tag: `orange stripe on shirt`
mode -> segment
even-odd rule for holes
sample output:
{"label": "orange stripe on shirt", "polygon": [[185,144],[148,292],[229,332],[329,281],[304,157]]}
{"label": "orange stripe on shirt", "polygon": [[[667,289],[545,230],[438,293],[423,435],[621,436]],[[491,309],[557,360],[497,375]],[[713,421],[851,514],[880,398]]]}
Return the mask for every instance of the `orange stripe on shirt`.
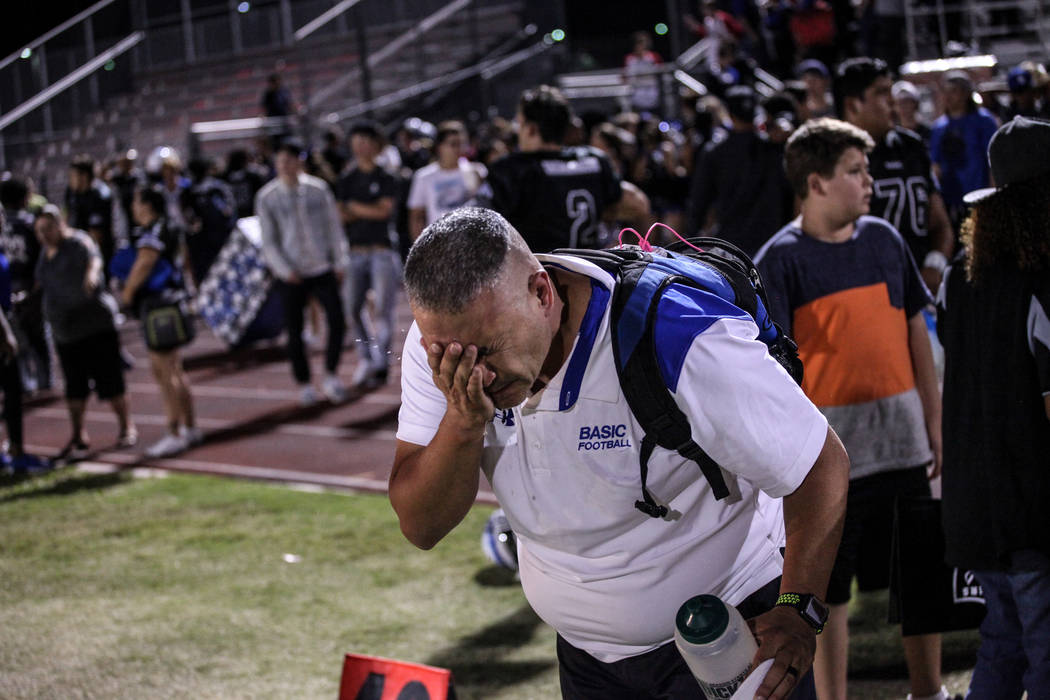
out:
{"label": "orange stripe on shirt", "polygon": [[870,401],[898,394],[916,387],[909,349],[907,320],[904,310],[891,305],[886,284],[882,282],[872,285],[853,288],[821,297],[798,308],[794,311],[793,331],[805,368],[803,390],[817,406],[840,406]]}

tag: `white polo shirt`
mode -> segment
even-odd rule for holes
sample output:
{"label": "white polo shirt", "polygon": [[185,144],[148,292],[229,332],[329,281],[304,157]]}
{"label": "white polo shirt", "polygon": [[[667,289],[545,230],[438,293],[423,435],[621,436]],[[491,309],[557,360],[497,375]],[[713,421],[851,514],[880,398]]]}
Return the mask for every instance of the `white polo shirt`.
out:
{"label": "white polo shirt", "polygon": [[[533,610],[573,645],[607,663],[644,653],[672,640],[675,613],[682,602],[695,595],[709,592],[735,605],[781,573],[782,510],[777,503],[759,502],[759,488],[775,500],[796,490],[823,448],[828,423],[757,338],[757,327],[744,313],[709,293],[671,286],[662,300],[655,329],[662,378],[691,424],[693,437],[723,469],[733,496],[718,502],[696,464],[657,446],[649,460],[648,489],[672,511],[665,519],[651,519],[633,506],[642,497],[638,449],[644,434],[622,397],[614,362],[610,324],[611,276],[587,261],[565,256],[539,255],[542,264],[566,268],[592,279],[592,298],[569,359],[546,388],[515,409],[498,411],[486,432],[482,466],[517,536],[521,582]],[[447,405],[435,385],[414,323],[407,338],[402,363],[402,399],[397,439],[424,446],[434,437]]]}

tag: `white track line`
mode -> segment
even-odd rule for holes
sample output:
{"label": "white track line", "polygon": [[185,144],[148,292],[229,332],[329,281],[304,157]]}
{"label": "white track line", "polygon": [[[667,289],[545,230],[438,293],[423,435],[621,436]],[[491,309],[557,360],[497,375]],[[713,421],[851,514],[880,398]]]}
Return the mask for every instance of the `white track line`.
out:
{"label": "white track line", "polygon": [[[285,482],[298,490],[315,492],[322,487],[386,494],[388,482],[384,479],[333,474],[309,473],[299,471],[173,458],[151,460],[151,466],[132,469],[132,475],[139,477],[158,477],[171,471],[185,473],[212,474],[257,480]],[[120,465],[136,464],[141,461],[140,457],[131,453],[105,452],[99,455],[109,462],[86,461],[77,464],[77,469],[89,473],[111,473],[118,470]],[[495,505],[497,501],[491,491],[480,489],[477,498],[477,502]],[[30,449],[38,452],[47,450],[38,446],[26,446]]]}
{"label": "white track line", "polygon": [[[213,398],[229,398],[253,400],[272,400],[286,402],[296,402],[298,398],[298,391],[290,389],[247,388],[222,386],[198,385],[192,385],[191,391],[194,396]],[[399,394],[389,394],[369,393],[357,399],[352,403],[365,403],[387,405],[399,405],[401,401]],[[126,386],[129,393],[140,394],[152,396],[158,394],[158,389],[155,384],[146,382],[128,382]]]}
{"label": "white track line", "polygon": [[[364,430],[334,426],[289,423],[279,425],[264,432],[310,437],[319,437],[337,439],[371,439],[389,442],[396,442],[396,430]],[[236,428],[240,423],[224,419],[201,417],[197,419],[198,425],[209,432]],[[135,422],[142,425],[161,426],[167,425],[167,418],[161,415],[132,412],[132,416]],[[59,419],[68,418],[68,412],[64,409],[49,407],[34,408],[26,417],[38,416],[46,418]],[[90,421],[116,424],[116,417],[109,411],[86,411],[85,418]]]}

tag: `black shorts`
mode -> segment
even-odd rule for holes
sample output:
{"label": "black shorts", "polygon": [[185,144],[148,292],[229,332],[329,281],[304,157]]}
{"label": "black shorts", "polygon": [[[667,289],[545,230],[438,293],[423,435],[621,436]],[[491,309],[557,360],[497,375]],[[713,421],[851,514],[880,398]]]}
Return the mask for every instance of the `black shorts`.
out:
{"label": "black shorts", "polygon": [[850,600],[852,579],[856,574],[860,590],[880,590],[888,587],[892,532],[895,500],[899,497],[930,497],[930,488],[925,465],[876,474],[850,481],[843,533],[830,578],[826,601],[830,604],[843,604]]}
{"label": "black shorts", "polygon": [[65,380],[65,395],[67,399],[76,400],[87,399],[91,389],[90,383],[93,379],[95,392],[100,399],[107,400],[123,395],[126,391],[120,354],[119,339],[116,330],[109,330],[73,342],[56,344],[56,350],[60,360]]}
{"label": "black shorts", "polygon": [[[705,696],[673,641],[640,655],[608,663],[601,662],[588,653],[569,644],[561,635],[557,635],[557,655],[559,662],[559,675],[563,700],[638,700],[648,698],[674,698],[678,700],[705,700]],[[772,608],[778,598],[781,578],[778,577],[750,595],[736,607],[744,619],[755,617]],[[817,700],[812,673],[808,671],[798,682],[790,700]]]}

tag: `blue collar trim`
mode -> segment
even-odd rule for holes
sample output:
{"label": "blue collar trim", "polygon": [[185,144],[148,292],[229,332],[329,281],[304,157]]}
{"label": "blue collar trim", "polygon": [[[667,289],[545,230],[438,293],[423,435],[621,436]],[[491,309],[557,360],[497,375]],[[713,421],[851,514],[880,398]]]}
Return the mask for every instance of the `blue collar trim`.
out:
{"label": "blue collar trim", "polygon": [[596,280],[591,279],[592,291],[587,310],[581,324],[577,342],[568,366],[562,385],[559,402],[559,410],[563,411],[572,407],[579,397],[584,375],[586,370],[602,318],[610,297],[610,290]]}

